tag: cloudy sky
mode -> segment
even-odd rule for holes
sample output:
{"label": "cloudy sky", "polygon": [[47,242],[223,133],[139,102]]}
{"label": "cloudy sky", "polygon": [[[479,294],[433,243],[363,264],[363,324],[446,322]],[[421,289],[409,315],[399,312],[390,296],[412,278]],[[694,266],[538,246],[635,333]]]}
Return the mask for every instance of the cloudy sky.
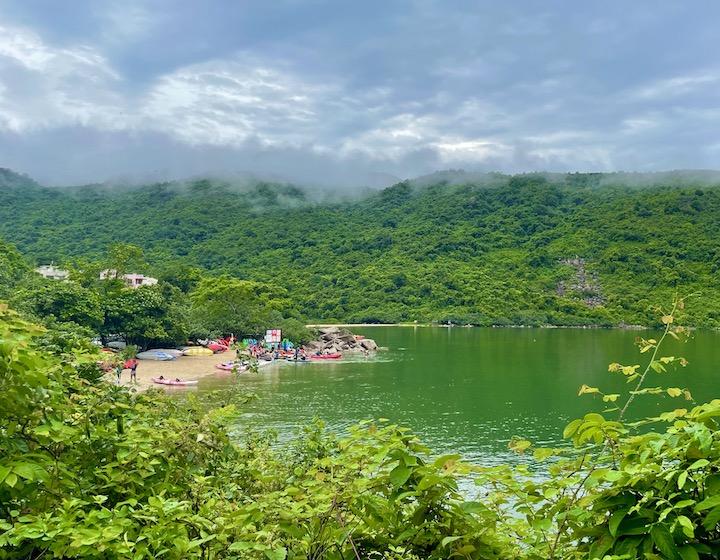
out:
{"label": "cloudy sky", "polygon": [[720,2],[659,0],[582,2],[567,0],[355,0],[64,0],[0,0],[0,166],[28,174],[44,184],[74,184],[123,179],[145,181],[205,174],[261,174],[307,182],[343,185],[391,182],[451,167],[475,171],[651,171],[685,168],[720,168]]}

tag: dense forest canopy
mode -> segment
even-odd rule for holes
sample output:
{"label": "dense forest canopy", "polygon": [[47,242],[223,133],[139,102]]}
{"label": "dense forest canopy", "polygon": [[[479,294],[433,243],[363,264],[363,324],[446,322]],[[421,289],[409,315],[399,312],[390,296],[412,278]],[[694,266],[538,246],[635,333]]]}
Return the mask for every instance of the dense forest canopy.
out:
{"label": "dense forest canopy", "polygon": [[654,322],[653,305],[669,300],[673,294],[700,293],[687,301],[698,326],[720,327],[720,302],[717,273],[720,262],[720,181],[713,172],[636,174],[472,174],[459,171],[443,172],[353,198],[336,198],[293,185],[258,182],[240,184],[206,179],[123,188],[104,185],[48,188],[7,170],[0,170],[0,236],[17,247],[31,265],[50,261],[69,267],[79,262],[98,262],[114,242],[142,248],[146,265],[142,271],[188,291],[193,270],[212,276],[229,275],[244,281],[275,284],[285,289],[296,308],[309,320],[360,322],[432,321],[489,325],[521,324],[600,325]]}

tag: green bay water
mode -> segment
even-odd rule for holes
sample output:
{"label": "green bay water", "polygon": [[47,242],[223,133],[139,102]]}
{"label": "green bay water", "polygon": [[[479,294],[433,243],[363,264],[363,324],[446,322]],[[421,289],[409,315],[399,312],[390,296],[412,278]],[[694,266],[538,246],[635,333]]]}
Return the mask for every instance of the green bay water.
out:
{"label": "green bay water", "polygon": [[[282,363],[265,366],[257,373],[201,378],[199,390],[213,390],[237,383],[260,398],[250,406],[240,422],[276,430],[283,441],[317,417],[326,422],[328,428],[340,434],[361,420],[383,418],[411,428],[434,453],[460,453],[466,460],[485,465],[513,462],[513,454],[508,451],[507,442],[514,436],[530,439],[536,447],[560,444],[563,427],[571,420],[590,412],[600,412],[609,405],[596,396],[577,394],[582,384],[601,388],[604,392],[625,394],[634,384],[628,385],[621,374],[607,372],[612,361],[626,365],[645,364],[649,354],[640,354],[634,343],[635,337],[657,337],[661,333],[623,330],[405,327],[355,327],[352,331],[372,339],[387,349],[368,356],[348,355],[337,361],[329,360],[307,363]],[[687,342],[669,339],[661,355],[684,356],[690,365],[661,374],[651,373],[645,386],[689,388],[698,403],[720,397],[720,378],[716,369],[720,361],[720,333],[696,332]],[[638,396],[632,404],[629,416],[653,415],[666,410],[692,406],[692,401],[666,396]],[[612,419],[618,412],[606,414]]]}

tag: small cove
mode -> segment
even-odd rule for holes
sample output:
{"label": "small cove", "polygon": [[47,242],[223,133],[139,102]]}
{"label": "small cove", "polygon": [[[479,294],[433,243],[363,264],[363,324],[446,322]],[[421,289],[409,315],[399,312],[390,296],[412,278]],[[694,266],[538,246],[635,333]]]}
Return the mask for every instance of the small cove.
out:
{"label": "small cove", "polygon": [[[402,327],[353,327],[353,332],[372,338],[389,349],[370,356],[350,355],[337,362],[278,364],[239,377],[225,376],[201,378],[200,391],[215,390],[238,382],[246,391],[258,394],[259,399],[248,407],[241,423],[276,430],[281,440],[290,439],[298,428],[318,417],[336,434],[364,419],[384,418],[409,427],[436,453],[460,453],[465,460],[488,466],[517,460],[506,446],[512,436],[528,438],[537,446],[559,445],[563,427],[572,419],[607,407],[600,398],[589,395],[577,396],[581,384],[598,387],[608,393],[624,394],[635,385],[628,385],[622,375],[608,372],[608,364],[616,361],[625,365],[644,364],[649,355],[639,353],[633,339],[658,335],[650,331],[571,329],[521,329]],[[670,340],[661,355],[685,356],[689,363],[688,367],[649,376],[646,386],[689,388],[698,404],[720,396],[720,380],[715,367],[720,359],[720,333],[701,331],[686,342]],[[631,408],[631,416],[653,415],[666,410],[693,406],[681,397],[673,399],[666,395],[637,397]]]}

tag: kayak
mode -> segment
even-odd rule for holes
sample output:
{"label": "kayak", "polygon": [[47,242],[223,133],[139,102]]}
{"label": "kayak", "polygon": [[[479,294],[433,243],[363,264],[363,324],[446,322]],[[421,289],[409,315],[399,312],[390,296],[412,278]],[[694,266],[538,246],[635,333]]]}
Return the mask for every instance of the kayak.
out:
{"label": "kayak", "polygon": [[338,359],[342,357],[342,354],[338,353],[337,353],[332,354],[312,355],[307,355],[307,358],[312,359]]}
{"label": "kayak", "polygon": [[155,349],[149,350],[155,352],[160,352],[171,355],[172,356],[179,357],[183,355],[183,351],[178,349],[172,348],[159,348]]}
{"label": "kayak", "polygon": [[222,370],[229,371],[235,371],[233,370],[242,371],[248,368],[246,366],[236,362],[227,362],[225,363],[216,364],[215,367]]}
{"label": "kayak", "polygon": [[175,356],[163,351],[155,350],[150,350],[138,353],[136,356],[138,359],[147,360],[156,360],[163,361],[177,359],[178,356]]}
{"label": "kayak", "polygon": [[150,378],[154,383],[168,385],[194,385],[198,384],[198,380],[180,380],[176,379],[154,378]]}
{"label": "kayak", "polygon": [[215,353],[211,349],[200,346],[194,347],[188,347],[183,350],[183,355],[188,356],[201,356],[212,355]]}
{"label": "kayak", "polygon": [[222,352],[228,350],[227,346],[215,343],[209,343],[206,347],[214,352]]}

